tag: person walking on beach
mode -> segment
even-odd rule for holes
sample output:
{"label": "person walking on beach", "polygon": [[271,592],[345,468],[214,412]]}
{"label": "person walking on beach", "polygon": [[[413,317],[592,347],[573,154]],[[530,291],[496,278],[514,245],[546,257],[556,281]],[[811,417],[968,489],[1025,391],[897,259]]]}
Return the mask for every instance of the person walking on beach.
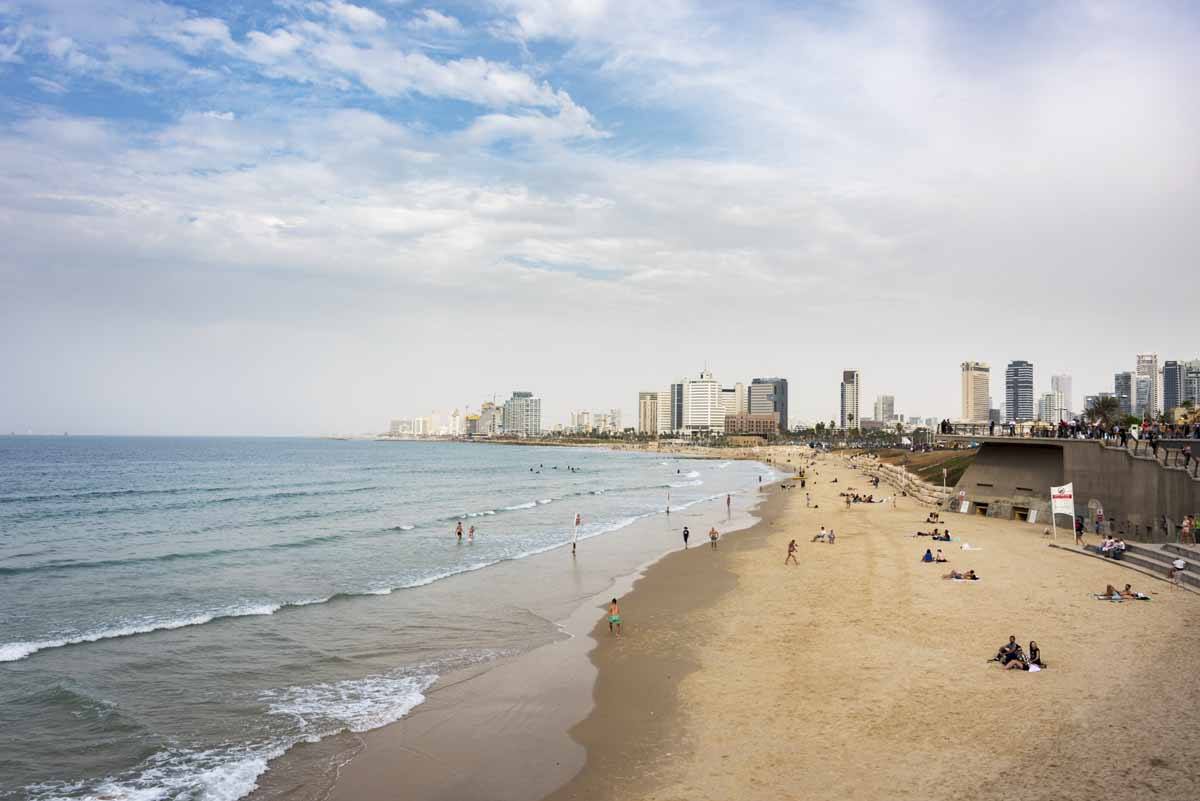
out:
{"label": "person walking on beach", "polygon": [[727,514],[727,518],[731,513],[731,494],[727,494],[726,498]]}
{"label": "person walking on beach", "polygon": [[617,599],[613,598],[610,604],[608,619],[610,629],[610,633],[615,633],[615,636],[621,637],[621,626],[622,622],[619,605]]}
{"label": "person walking on beach", "polygon": [[717,543],[719,536],[719,534],[715,527],[711,527],[709,533],[711,548],[715,550],[717,547]]}
{"label": "person walking on beach", "polygon": [[463,536],[463,530],[461,521],[459,521],[456,526],[456,534],[457,540],[461,543]]}
{"label": "person walking on beach", "polygon": [[684,542],[685,548],[686,550],[688,547],[688,543],[690,535],[690,532],[687,526],[684,526],[682,534]]}
{"label": "person walking on beach", "polygon": [[792,539],[787,546],[787,556],[785,559],[785,566],[789,561],[798,566],[798,561],[796,557],[797,543],[795,539]]}
{"label": "person walking on beach", "polygon": [[811,496],[807,491],[805,495],[806,499],[806,508],[811,508]]}

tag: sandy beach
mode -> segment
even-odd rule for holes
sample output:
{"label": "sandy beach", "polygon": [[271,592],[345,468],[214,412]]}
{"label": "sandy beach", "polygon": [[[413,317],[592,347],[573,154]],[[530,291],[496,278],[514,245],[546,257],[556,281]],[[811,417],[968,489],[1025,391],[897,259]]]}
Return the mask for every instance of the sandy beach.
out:
{"label": "sandy beach", "polygon": [[[837,493],[850,487],[890,495],[888,488],[868,490],[865,478],[836,456],[826,456],[810,471],[811,510],[802,491],[772,488],[759,525],[720,544],[669,556],[651,568],[622,602],[626,636],[616,639],[598,622],[592,659],[598,670],[592,714],[571,732],[588,753],[584,770],[548,799],[691,801],[698,799],[1157,799],[1187,801],[1200,797],[1200,682],[1197,678],[1200,635],[1190,623],[1200,609],[1200,597],[1129,570],[1047,547],[1042,525],[943,514],[956,541],[942,544],[910,535],[925,525],[926,508],[910,500],[845,508]],[[1049,668],[1039,673],[1003,670],[989,659],[1011,634],[1038,642]],[[1090,596],[1110,583],[1150,593],[1149,602],[1101,603]],[[940,578],[950,567],[976,570],[983,580],[965,584]],[[838,532],[835,546],[809,542],[822,523]],[[950,565],[921,563],[925,548],[942,546]],[[786,543],[799,540],[799,566],[785,566]]]}

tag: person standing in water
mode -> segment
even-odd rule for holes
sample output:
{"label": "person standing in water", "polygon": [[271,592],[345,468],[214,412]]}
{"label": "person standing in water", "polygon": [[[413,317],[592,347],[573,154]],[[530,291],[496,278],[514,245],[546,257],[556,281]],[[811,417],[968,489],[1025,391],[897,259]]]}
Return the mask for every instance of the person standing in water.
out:
{"label": "person standing in water", "polygon": [[717,543],[719,536],[719,534],[715,527],[711,527],[709,533],[711,548],[715,550],[717,547]]}
{"label": "person standing in water", "polygon": [[461,521],[459,521],[456,526],[456,530],[455,533],[458,541],[461,543],[463,536],[463,529]]}
{"label": "person standing in water", "polygon": [[688,527],[684,526],[682,534],[684,542],[685,548],[686,549],[688,548],[688,544],[690,533]]}
{"label": "person standing in water", "polygon": [[468,541],[473,543],[475,533],[475,529],[474,525],[471,525],[468,530]]}
{"label": "person standing in water", "polygon": [[731,514],[731,494],[727,494],[726,498],[727,514],[728,518]]}
{"label": "person standing in water", "polygon": [[617,599],[613,598],[610,604],[608,619],[610,629],[610,633],[614,633],[615,626],[615,636],[621,637],[621,626],[622,622],[619,605]]}

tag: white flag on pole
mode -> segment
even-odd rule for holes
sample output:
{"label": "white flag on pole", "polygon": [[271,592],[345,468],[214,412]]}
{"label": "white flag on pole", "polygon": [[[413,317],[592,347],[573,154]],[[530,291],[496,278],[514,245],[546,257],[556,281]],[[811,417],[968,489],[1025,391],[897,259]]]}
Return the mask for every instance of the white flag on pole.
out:
{"label": "white flag on pole", "polygon": [[1052,514],[1065,514],[1074,518],[1075,514],[1074,498],[1073,493],[1073,483],[1069,483],[1065,485],[1057,487],[1051,487]]}

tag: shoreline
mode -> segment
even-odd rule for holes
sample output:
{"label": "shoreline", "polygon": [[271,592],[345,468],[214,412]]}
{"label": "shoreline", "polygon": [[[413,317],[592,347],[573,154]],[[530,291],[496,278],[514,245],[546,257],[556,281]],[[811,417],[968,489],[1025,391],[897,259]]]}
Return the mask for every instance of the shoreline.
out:
{"label": "shoreline", "polygon": [[[619,573],[600,593],[576,599],[566,613],[550,617],[563,638],[487,664],[444,675],[425,693],[425,701],[397,722],[360,734],[344,733],[310,746],[302,745],[269,772],[251,800],[301,797],[279,776],[294,764],[310,765],[325,760],[331,787],[319,797],[333,801],[383,798],[402,786],[406,799],[538,799],[568,781],[584,764],[584,751],[567,732],[590,712],[596,672],[587,657],[595,644],[589,636],[609,597],[623,595],[645,572],[672,554],[673,535],[668,535],[662,546],[630,572]],[[687,524],[698,531],[714,524],[725,530],[726,512],[721,503],[712,501],[658,516],[646,522],[646,531]],[[762,491],[752,486],[734,497],[732,543],[757,524]],[[636,525],[611,539],[581,540],[581,554],[596,555],[599,547],[626,553],[630,540],[641,536]],[[563,555],[561,547],[525,566],[509,565],[509,571],[537,570]],[[782,459],[758,459],[767,466],[780,471]],[[337,751],[345,756],[335,764],[328,751]]]}

